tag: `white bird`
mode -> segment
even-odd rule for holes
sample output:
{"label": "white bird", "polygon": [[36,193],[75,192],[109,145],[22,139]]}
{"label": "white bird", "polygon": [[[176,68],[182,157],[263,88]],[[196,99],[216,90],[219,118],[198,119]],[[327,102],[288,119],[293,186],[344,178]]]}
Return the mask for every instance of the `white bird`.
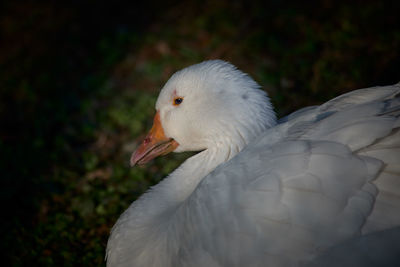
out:
{"label": "white bird", "polygon": [[330,248],[355,239],[360,241],[365,235],[400,226],[400,84],[357,90],[340,96],[322,105],[302,109],[278,121],[266,94],[255,81],[229,63],[219,60],[210,60],[186,68],[175,73],[163,87],[156,103],[156,112],[153,128],[132,156],[131,165],[146,163],[155,157],[169,152],[201,151],[188,159],[166,178],[134,202],[121,216],[113,228],[107,246],[107,267],[148,266],[298,266],[328,253]]}

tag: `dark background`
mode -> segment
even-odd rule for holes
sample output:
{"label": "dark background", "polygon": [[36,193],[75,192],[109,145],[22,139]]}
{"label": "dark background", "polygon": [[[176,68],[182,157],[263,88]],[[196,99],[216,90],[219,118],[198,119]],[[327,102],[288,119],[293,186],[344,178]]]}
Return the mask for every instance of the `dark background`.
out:
{"label": "dark background", "polygon": [[400,79],[400,30],[399,23],[400,1],[244,1],[76,1],[64,2],[23,0],[0,2],[0,155],[1,177],[0,191],[2,214],[0,229],[2,260],[2,266],[98,266],[104,264],[104,251],[110,229],[122,211],[145,190],[175,168],[188,155],[176,154],[158,159],[144,167],[128,168],[129,155],[151,125],[154,104],[158,91],[174,71],[206,59],[218,58],[228,60],[249,74],[268,91],[280,117],[306,105],[318,104],[344,92],[359,88],[397,83]]}

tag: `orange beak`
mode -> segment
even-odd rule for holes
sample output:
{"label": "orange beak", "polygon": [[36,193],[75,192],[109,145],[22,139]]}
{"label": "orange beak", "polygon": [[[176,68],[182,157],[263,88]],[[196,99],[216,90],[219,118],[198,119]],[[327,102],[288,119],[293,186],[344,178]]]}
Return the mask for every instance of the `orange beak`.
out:
{"label": "orange beak", "polygon": [[146,163],[158,156],[167,154],[175,150],[179,145],[174,139],[166,137],[163,128],[161,124],[159,111],[158,110],[154,118],[153,125],[150,131],[139,147],[134,151],[131,157],[130,162],[131,167],[137,164],[141,165]]}

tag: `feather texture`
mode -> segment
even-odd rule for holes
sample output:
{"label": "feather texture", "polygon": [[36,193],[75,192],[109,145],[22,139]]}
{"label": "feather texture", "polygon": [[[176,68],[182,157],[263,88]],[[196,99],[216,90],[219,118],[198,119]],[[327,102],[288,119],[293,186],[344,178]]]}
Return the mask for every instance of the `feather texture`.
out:
{"label": "feather texture", "polygon": [[[107,247],[107,266],[299,266],[310,261],[341,243],[360,238],[365,234],[400,226],[400,125],[399,120],[400,108],[399,85],[358,90],[338,97],[322,105],[303,109],[280,120],[276,126],[260,127],[261,131],[243,135],[238,151],[233,153],[228,142],[235,142],[235,137],[230,138],[228,131],[226,141],[214,148],[210,147],[190,158],[168,177],[145,194],[128,208],[113,228]],[[319,257],[315,264],[324,259]]]}

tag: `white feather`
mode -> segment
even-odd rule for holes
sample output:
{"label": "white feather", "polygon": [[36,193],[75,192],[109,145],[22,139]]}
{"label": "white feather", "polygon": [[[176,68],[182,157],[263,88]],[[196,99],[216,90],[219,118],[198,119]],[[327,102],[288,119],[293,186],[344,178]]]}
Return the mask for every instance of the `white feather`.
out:
{"label": "white feather", "polygon": [[[174,74],[161,91],[156,107],[160,111],[162,124],[168,137],[174,138],[180,145],[177,150],[204,150],[187,160],[176,170],[129,207],[114,226],[107,247],[107,266],[298,266],[329,251],[332,247],[367,233],[400,226],[399,117],[400,110],[399,85],[358,90],[338,97],[320,106],[303,109],[284,118],[276,125],[274,113],[266,95],[252,79],[228,63],[218,60],[202,62]],[[184,102],[177,108],[170,104],[174,93],[184,97]]]}

